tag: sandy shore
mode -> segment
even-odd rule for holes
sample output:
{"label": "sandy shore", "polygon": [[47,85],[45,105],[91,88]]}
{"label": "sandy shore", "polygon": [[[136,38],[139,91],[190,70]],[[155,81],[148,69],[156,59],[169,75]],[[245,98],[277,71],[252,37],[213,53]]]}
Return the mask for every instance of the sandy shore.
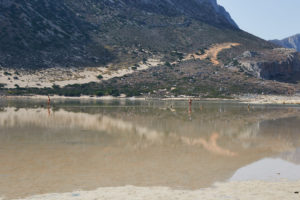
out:
{"label": "sandy shore", "polygon": [[[52,100],[145,100],[148,98],[142,97],[133,97],[119,96],[121,97],[105,96],[100,97],[94,96],[86,96],[86,95],[75,97],[61,96],[57,95],[54,95],[50,96],[51,101]],[[42,95],[31,95],[29,96],[0,96],[0,101],[1,99],[6,100],[11,100],[15,99],[22,100],[30,99],[39,100],[43,100],[47,101],[48,100],[48,96]]]}
{"label": "sandy shore", "polygon": [[[166,97],[158,98],[160,97],[155,98],[151,97],[126,97],[126,95],[121,95],[120,97],[106,96],[99,97],[95,96],[86,96],[72,97],[53,95],[49,97],[53,100],[151,100],[174,101],[187,101],[192,98],[195,101],[228,101],[246,104],[257,105],[273,104],[276,105],[300,105],[300,95],[290,96],[268,95],[255,95],[239,96],[235,95],[230,98],[226,99],[222,98],[210,98],[192,97],[183,95],[179,97]],[[0,100],[19,99],[31,99],[44,100],[48,100],[48,96],[38,95],[30,95],[28,96],[0,96]]]}
{"label": "sandy shore", "polygon": [[233,98],[244,103],[253,104],[280,104],[284,105],[285,104],[296,105],[300,104],[300,96],[297,95],[293,96],[285,96],[267,95],[250,95],[246,96],[236,96]]}
{"label": "sandy shore", "polygon": [[[204,98],[194,97],[184,96],[184,95],[180,97],[165,97],[161,98],[157,97],[142,97],[144,96],[138,97],[126,97],[126,95],[122,95],[118,97],[110,96],[104,96],[100,97],[94,96],[89,96],[85,95],[76,97],[63,96],[55,95],[51,95],[50,98],[52,100],[127,100],[140,101],[151,100],[172,101],[189,101],[187,100],[192,99],[195,101],[234,101],[239,99],[232,99],[212,98]],[[15,99],[22,100],[30,99],[39,100],[48,100],[48,96],[42,95],[29,95],[27,96],[0,96],[0,100],[7,100],[11,99],[11,100]]]}
{"label": "sandy shore", "polygon": [[188,190],[173,189],[165,187],[138,187],[132,186],[100,188],[93,191],[76,191],[68,193],[54,194],[48,194],[28,197],[22,200],[75,200],[173,200],[177,199],[184,200],[236,200],[240,199],[247,200],[283,200],[281,199],[292,200],[300,199],[300,181],[294,182],[283,181],[277,182],[249,181],[245,182],[237,182],[219,183],[210,188],[192,191]]}

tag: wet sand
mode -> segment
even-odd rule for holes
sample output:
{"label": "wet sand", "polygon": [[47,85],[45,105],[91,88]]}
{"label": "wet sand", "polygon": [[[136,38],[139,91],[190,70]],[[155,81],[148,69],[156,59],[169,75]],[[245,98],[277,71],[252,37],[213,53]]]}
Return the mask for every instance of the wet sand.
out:
{"label": "wet sand", "polygon": [[300,198],[299,190],[300,186],[300,181],[296,182],[289,182],[285,181],[277,182],[248,181],[249,182],[239,182],[221,183],[217,184],[213,187],[204,189],[191,191],[192,190],[177,190],[164,187],[136,187],[132,186],[120,187],[100,188],[93,191],[75,191],[71,193],[56,194],[52,194],[28,197],[22,200],[74,200],[150,200],[172,200],[176,199],[185,200],[197,200],[201,199],[208,200],[212,199],[225,200],[238,200],[236,199],[251,200],[255,199],[258,200],[296,200]]}
{"label": "wet sand", "polygon": [[239,96],[234,98],[244,103],[255,104],[274,104],[289,105],[287,104],[294,105],[300,105],[300,96],[298,95],[287,96],[281,95],[283,96],[275,95],[251,95],[247,96]]}

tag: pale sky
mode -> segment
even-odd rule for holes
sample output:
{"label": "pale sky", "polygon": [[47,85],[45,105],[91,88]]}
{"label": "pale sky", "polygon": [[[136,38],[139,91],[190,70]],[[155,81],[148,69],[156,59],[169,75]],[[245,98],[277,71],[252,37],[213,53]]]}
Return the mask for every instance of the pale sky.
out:
{"label": "pale sky", "polygon": [[271,39],[281,39],[300,33],[300,0],[217,0],[220,5],[224,6],[241,29],[260,37],[268,40]]}

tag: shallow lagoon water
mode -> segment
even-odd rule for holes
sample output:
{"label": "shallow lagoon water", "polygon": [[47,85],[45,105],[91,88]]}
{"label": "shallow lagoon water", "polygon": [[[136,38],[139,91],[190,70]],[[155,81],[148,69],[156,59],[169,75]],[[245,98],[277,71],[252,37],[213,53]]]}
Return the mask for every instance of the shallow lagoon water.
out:
{"label": "shallow lagoon water", "polygon": [[103,187],[120,187],[129,185],[143,187],[167,187],[175,189],[192,190],[211,187],[216,182],[244,181],[253,180],[276,181],[287,179],[292,182],[300,179],[300,111],[299,107],[277,106],[249,106],[233,102],[194,102],[190,110],[188,102],[178,101],[55,101],[49,108],[45,102],[35,101],[1,100],[0,125],[0,196],[4,196],[8,199],[20,198],[40,194],[70,192],[80,190],[92,190]]}

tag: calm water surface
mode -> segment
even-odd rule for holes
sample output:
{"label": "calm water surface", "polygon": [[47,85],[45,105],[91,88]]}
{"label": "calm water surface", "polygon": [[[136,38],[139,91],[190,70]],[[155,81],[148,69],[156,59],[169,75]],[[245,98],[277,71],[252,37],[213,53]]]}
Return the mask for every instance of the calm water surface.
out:
{"label": "calm water surface", "polygon": [[132,185],[137,186],[166,186],[174,188],[195,189],[209,187],[216,182],[255,180],[277,181],[281,179],[300,180],[300,111],[299,107],[277,106],[250,106],[229,102],[194,102],[190,110],[188,102],[154,101],[96,101],[92,102],[68,101],[54,101],[49,109],[44,102],[34,101],[0,100],[0,195],[10,199],[29,196],[37,194],[67,192],[78,190],[88,190],[104,187]]}

